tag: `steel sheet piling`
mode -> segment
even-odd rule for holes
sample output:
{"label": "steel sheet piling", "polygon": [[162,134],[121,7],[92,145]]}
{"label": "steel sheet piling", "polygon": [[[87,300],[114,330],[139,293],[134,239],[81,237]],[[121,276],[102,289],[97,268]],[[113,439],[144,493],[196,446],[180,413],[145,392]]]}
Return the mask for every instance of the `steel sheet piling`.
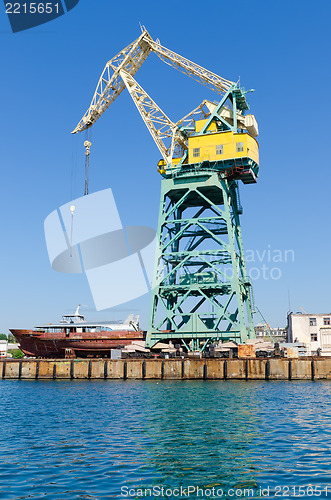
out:
{"label": "steel sheet piling", "polygon": [[275,358],[218,359],[214,358],[196,359],[129,359],[125,360],[85,359],[68,360],[42,359],[4,360],[0,362],[0,379],[95,379],[109,380],[113,379],[168,380],[192,380],[196,379],[209,380],[297,380],[319,380],[324,379],[331,380],[331,358],[307,358],[297,359]]}

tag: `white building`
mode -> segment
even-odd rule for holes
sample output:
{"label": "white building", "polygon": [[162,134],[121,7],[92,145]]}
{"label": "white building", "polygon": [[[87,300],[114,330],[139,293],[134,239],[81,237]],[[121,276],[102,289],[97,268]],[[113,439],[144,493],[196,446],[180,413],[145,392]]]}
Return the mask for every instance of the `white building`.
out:
{"label": "white building", "polygon": [[6,358],[7,355],[8,343],[6,340],[0,340],[0,358]]}
{"label": "white building", "polygon": [[308,351],[308,355],[316,355],[319,348],[320,354],[324,356],[331,356],[331,313],[327,314],[314,314],[290,313],[288,316],[288,333],[287,342],[301,342],[305,344]]}
{"label": "white building", "polygon": [[260,323],[255,326],[254,330],[257,338],[268,336],[271,334],[272,338],[276,338],[274,340],[281,341],[286,339],[286,330],[285,328],[275,327],[270,327],[269,323],[264,324]]}

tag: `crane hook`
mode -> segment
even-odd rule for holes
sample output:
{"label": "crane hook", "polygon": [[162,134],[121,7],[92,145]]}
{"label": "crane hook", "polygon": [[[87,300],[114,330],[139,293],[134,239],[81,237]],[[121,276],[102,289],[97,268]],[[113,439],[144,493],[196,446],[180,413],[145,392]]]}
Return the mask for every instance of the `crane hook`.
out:
{"label": "crane hook", "polygon": [[85,153],[85,184],[84,195],[88,195],[89,174],[89,162],[90,148],[92,144],[90,141],[87,140],[83,142],[86,150]]}

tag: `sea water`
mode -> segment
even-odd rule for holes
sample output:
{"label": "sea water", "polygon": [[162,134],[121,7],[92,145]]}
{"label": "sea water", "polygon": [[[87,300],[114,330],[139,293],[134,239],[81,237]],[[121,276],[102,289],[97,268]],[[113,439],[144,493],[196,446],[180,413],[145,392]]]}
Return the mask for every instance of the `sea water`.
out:
{"label": "sea water", "polygon": [[283,498],[331,498],[331,381],[304,382],[196,381],[51,380],[47,381],[0,380],[1,414],[0,455],[0,499],[50,499],[171,498],[250,498],[254,497]]}

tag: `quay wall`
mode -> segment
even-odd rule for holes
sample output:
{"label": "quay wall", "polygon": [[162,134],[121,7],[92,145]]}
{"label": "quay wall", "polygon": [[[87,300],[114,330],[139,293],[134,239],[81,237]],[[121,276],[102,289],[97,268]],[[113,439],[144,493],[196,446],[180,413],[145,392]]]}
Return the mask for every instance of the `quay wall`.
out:
{"label": "quay wall", "polygon": [[0,361],[0,379],[128,379],[191,380],[197,379],[214,380],[312,380],[331,379],[331,358],[320,358],[292,359],[277,358],[265,359],[258,358],[236,359],[169,359],[165,360],[141,359],[111,360],[107,359],[46,360],[40,359],[4,360]]}

